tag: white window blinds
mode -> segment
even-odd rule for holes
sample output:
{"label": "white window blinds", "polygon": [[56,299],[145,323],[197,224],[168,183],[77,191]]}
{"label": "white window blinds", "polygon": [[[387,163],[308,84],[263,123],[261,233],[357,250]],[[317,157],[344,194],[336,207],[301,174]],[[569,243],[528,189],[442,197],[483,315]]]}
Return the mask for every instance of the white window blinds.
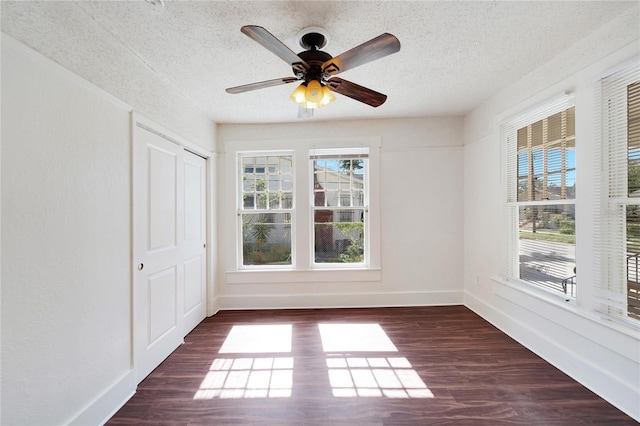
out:
{"label": "white window blinds", "polygon": [[575,259],[575,191],[576,187],[575,166],[575,109],[573,105],[573,96],[567,94],[549,101],[539,107],[523,113],[502,125],[506,156],[506,238],[505,275],[507,279],[516,279],[527,282],[570,296],[575,296],[576,290]]}
{"label": "white window blinds", "polygon": [[596,241],[600,262],[599,266],[600,272],[596,278],[596,310],[606,315],[628,320],[635,326],[640,326],[640,63],[636,63],[602,79],[600,83],[600,92],[597,122],[601,136],[601,162],[598,169],[602,170],[601,204],[599,221],[600,228]]}

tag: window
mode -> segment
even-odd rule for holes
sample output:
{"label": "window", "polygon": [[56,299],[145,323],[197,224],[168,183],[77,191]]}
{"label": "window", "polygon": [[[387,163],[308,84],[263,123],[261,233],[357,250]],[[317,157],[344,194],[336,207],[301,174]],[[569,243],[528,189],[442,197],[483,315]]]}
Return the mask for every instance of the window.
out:
{"label": "window", "polygon": [[503,126],[507,155],[507,200],[508,222],[507,276],[547,288],[574,297],[576,290],[575,243],[575,201],[576,179],[575,144],[575,108],[571,105],[572,97],[564,96],[531,113],[525,114]]}
{"label": "window", "polygon": [[[259,282],[315,282],[322,280],[366,281],[379,280],[380,246],[378,194],[380,189],[378,167],[380,142],[376,139],[358,139],[352,146],[346,141],[333,141],[330,148],[324,148],[326,141],[303,140],[274,142],[274,151],[256,150],[256,144],[251,142],[241,143],[227,164],[236,170],[236,179],[226,188],[236,196],[237,214],[235,228],[237,254],[229,258],[227,273],[231,283]],[[270,272],[264,274],[246,273],[257,270]]]}
{"label": "window", "polygon": [[596,297],[601,305],[596,308],[604,313],[618,317],[624,317],[634,320],[640,320],[640,113],[640,68],[636,62],[633,66],[627,67],[601,80],[601,108],[603,168],[604,169],[601,214],[601,235],[600,248],[602,252],[602,275],[598,277]]}
{"label": "window", "polygon": [[282,154],[244,155],[240,154],[241,171],[239,219],[240,232],[242,241],[241,248],[242,266],[258,265],[263,266],[292,265],[292,236],[291,231],[293,200],[293,154]]}
{"label": "window", "polygon": [[313,213],[314,229],[313,233],[314,261],[315,265],[326,264],[365,264],[367,257],[366,241],[368,186],[367,182],[368,160],[368,150],[315,150],[310,158],[313,172]]}

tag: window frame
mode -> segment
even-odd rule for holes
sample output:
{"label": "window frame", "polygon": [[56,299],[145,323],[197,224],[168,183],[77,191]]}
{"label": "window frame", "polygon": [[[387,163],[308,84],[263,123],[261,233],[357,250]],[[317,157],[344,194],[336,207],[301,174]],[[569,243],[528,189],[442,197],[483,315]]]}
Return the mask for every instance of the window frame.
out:
{"label": "window frame", "polygon": [[[532,200],[521,200],[519,196],[518,184],[521,177],[519,169],[520,157],[520,151],[518,145],[518,131],[523,128],[534,124],[575,106],[575,101],[573,93],[566,93],[550,99],[530,109],[522,112],[502,122],[501,129],[502,146],[501,151],[503,158],[504,205],[505,211],[503,257],[504,261],[503,274],[506,281],[526,286],[540,293],[562,298],[575,304],[576,293],[571,294],[568,288],[566,294],[561,290],[537,282],[524,279],[520,274],[521,256],[520,227],[519,216],[521,207],[540,207],[545,208],[572,204],[575,218],[576,197],[563,199],[536,199],[535,194]],[[536,170],[531,170],[533,178]],[[544,172],[547,165],[542,164]],[[575,273],[572,278],[575,285]],[[573,168],[574,176],[577,166]],[[574,152],[576,147],[574,138]],[[544,157],[543,163],[548,160]],[[574,257],[574,266],[577,261]],[[561,289],[564,284],[560,283]]]}
{"label": "window frame", "polygon": [[[629,196],[629,146],[628,87],[640,83],[639,57],[601,77],[599,83],[596,110],[601,152],[600,165],[602,169],[599,214],[600,230],[596,244],[596,252],[599,256],[600,266],[595,279],[595,310],[605,317],[640,330],[640,320],[637,313],[629,314],[629,255],[628,220],[627,211],[629,206],[640,207],[640,197]],[[633,298],[637,301],[637,292]]]}
{"label": "window frame", "polygon": [[[370,168],[369,159],[369,147],[345,147],[343,148],[315,149],[309,150],[308,159],[309,157],[309,191],[310,221],[311,225],[309,229],[310,235],[310,265],[312,269],[341,269],[368,268],[370,265],[370,236],[369,213],[370,194],[369,173]],[[316,262],[315,257],[315,212],[318,210],[331,210],[338,212],[349,210],[362,210],[364,226],[363,229],[363,253],[364,257],[362,262],[343,263],[337,262]],[[334,206],[329,207],[315,206],[315,201],[314,160],[320,156],[330,159],[356,159],[357,156],[364,161],[365,165],[363,172],[363,206],[350,207]]]}
{"label": "window frame", "polygon": [[[236,185],[236,205],[237,215],[236,226],[237,232],[236,236],[237,252],[236,264],[239,270],[284,270],[294,268],[296,259],[295,255],[296,207],[295,153],[291,150],[263,150],[261,151],[239,151],[235,154],[237,159],[234,174]],[[271,156],[291,156],[292,180],[292,207],[289,209],[260,209],[256,208],[249,210],[244,208],[244,204],[243,177],[245,173],[245,169],[243,166],[243,158],[254,157],[260,156],[268,157]],[[277,213],[290,214],[290,228],[291,264],[275,265],[244,265],[244,238],[243,221],[242,219],[244,214],[279,214]],[[269,166],[265,164],[265,170]],[[259,167],[254,166],[254,170]]]}

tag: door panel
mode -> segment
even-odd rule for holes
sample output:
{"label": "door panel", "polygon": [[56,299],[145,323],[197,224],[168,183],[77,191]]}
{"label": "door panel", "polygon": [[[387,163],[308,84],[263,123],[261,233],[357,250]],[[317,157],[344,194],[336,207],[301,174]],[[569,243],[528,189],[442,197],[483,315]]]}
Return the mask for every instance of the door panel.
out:
{"label": "door panel", "polygon": [[193,242],[202,243],[204,235],[203,224],[203,211],[204,201],[202,198],[204,193],[203,189],[204,179],[204,164],[200,164],[201,158],[186,158],[184,163],[185,181],[185,242],[189,243]]}
{"label": "door panel", "polygon": [[198,256],[194,258],[187,260],[184,265],[185,271],[185,286],[184,309],[185,316],[189,315],[194,309],[198,309],[204,302],[202,295],[202,286],[203,278],[202,273],[204,260],[202,256]]}
{"label": "door panel", "polygon": [[177,215],[176,190],[175,186],[178,172],[178,164],[177,153],[169,151],[153,144],[147,144],[149,173],[148,186],[149,209],[148,213],[149,223],[149,230],[148,235],[149,241],[148,250],[157,250],[177,246],[176,223]]}
{"label": "door panel", "polygon": [[166,334],[174,330],[177,326],[177,309],[175,302],[178,283],[177,267],[175,266],[147,277],[148,307],[149,305],[148,318],[149,329],[148,331],[147,348],[149,348]]}
{"label": "door panel", "polygon": [[133,231],[134,271],[133,307],[134,311],[134,363],[138,382],[143,379],[183,341],[183,318],[184,276],[183,229],[180,225],[184,219],[183,186],[184,173],[183,162],[183,148],[147,130],[136,126],[133,153],[134,166],[133,183],[133,195],[134,227]]}
{"label": "door panel", "polygon": [[184,155],[184,262],[185,270],[184,301],[184,330],[183,335],[187,334],[206,317],[206,249],[205,245],[206,239],[206,160],[185,150]]}

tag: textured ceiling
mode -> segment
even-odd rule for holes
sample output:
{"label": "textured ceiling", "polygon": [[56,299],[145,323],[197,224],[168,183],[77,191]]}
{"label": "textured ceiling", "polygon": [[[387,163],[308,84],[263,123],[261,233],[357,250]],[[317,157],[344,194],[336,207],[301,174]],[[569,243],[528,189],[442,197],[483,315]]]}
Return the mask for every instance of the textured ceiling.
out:
{"label": "textured ceiling", "polygon": [[[150,75],[186,99],[214,121],[220,123],[252,123],[297,121],[297,106],[287,98],[296,84],[268,88],[253,92],[233,95],[225,93],[224,88],[293,75],[286,63],[240,32],[240,26],[250,24],[263,26],[294,51],[301,51],[295,35],[304,27],[315,26],[324,28],[329,36],[328,44],[322,49],[335,56],[384,32],[393,33],[401,42],[401,52],[342,73],[340,77],[389,95],[385,105],[374,108],[339,95],[337,102],[316,112],[314,120],[424,116],[429,115],[463,115],[510,83],[517,80],[620,14],[637,12],[637,2],[589,1],[469,2],[447,1],[369,1],[365,2],[339,1],[166,1],[164,8],[141,1],[90,1],[2,2],[2,31],[19,40],[101,87],[138,87],[132,93],[143,93]],[[147,93],[153,97],[154,86],[149,83]],[[144,67],[147,77],[143,78],[139,68]]]}

